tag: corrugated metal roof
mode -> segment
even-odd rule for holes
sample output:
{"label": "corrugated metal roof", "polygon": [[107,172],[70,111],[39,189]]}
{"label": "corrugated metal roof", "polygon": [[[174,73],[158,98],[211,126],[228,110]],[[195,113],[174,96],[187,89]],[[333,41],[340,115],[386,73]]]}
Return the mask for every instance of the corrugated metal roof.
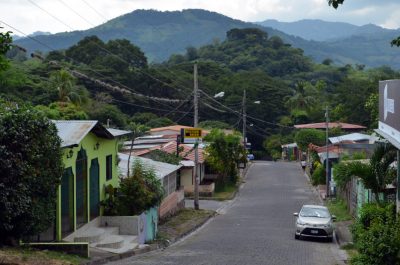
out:
{"label": "corrugated metal roof", "polygon": [[351,141],[356,142],[369,140],[369,143],[374,143],[378,138],[374,136],[365,134],[357,133],[350,133],[352,134],[348,134],[335,137],[331,137],[329,138],[330,142],[334,144],[346,141]]}
{"label": "corrugated metal roof", "polygon": [[62,140],[61,147],[66,147],[76,145],[78,145],[82,140],[93,128],[98,122],[94,120],[68,120],[70,121],[64,120],[52,120],[57,127],[58,135]]}
{"label": "corrugated metal roof", "polygon": [[107,128],[107,129],[114,137],[118,137],[131,134],[133,132],[129,131],[116,129],[111,128]]}
{"label": "corrugated metal roof", "polygon": [[183,160],[179,162],[181,163],[180,164],[185,167],[194,167],[195,163],[194,165],[194,161],[188,160]]}
{"label": "corrugated metal roof", "polygon": [[[143,164],[154,169],[156,174],[159,179],[162,179],[166,176],[176,171],[183,166],[181,165],[175,165],[167,163],[155,161],[151,159],[135,156],[131,156],[130,163],[132,167],[133,162],[134,164],[135,159],[139,159]],[[126,177],[127,172],[128,160],[129,155],[121,153],[118,154],[120,161],[118,165],[120,172],[120,176],[122,177]]]}

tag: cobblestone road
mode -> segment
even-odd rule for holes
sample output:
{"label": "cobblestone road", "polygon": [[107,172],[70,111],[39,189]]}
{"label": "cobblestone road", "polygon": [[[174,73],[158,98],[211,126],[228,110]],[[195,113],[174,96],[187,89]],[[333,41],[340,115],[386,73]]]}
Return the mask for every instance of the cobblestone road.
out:
{"label": "cobblestone road", "polygon": [[310,188],[299,165],[294,163],[268,162],[257,162],[249,170],[246,182],[229,208],[225,209],[222,214],[218,215],[199,231],[180,242],[164,250],[160,250],[118,261],[109,264],[148,264],[217,265],[227,264],[232,265],[255,265],[260,264],[283,265],[326,265],[343,264],[339,260],[337,245],[333,243],[297,240],[294,239],[294,221],[293,212],[297,212],[304,203],[318,203],[317,199]]}

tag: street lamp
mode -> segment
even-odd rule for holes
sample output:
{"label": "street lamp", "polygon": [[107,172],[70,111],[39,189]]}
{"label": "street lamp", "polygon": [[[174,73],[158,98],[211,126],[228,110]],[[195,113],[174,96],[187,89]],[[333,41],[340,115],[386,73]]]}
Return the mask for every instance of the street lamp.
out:
{"label": "street lamp", "polygon": [[223,92],[220,92],[214,95],[214,98],[220,98],[224,97],[225,92],[221,91]]}

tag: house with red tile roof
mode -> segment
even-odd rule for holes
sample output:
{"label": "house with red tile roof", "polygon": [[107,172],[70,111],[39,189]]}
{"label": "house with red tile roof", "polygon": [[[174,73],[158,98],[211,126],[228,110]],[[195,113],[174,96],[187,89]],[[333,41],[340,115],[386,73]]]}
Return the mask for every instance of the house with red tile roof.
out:
{"label": "house with red tile roof", "polygon": [[[366,129],[366,127],[364,126],[353,124],[346,123],[340,122],[329,122],[328,125],[328,129],[337,128],[341,128],[342,130],[355,132],[358,131],[362,131]],[[316,123],[302,124],[294,125],[295,128],[300,129],[326,129],[326,123],[324,122],[319,122],[321,123]]]}

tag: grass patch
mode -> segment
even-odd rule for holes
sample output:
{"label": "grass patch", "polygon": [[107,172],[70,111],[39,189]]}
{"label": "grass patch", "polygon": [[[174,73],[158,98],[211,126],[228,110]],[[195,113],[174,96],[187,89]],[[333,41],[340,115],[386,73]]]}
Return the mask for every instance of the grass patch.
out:
{"label": "grass patch", "polygon": [[358,255],[358,251],[357,250],[353,244],[348,244],[343,246],[342,245],[341,249],[346,250],[348,257],[349,262],[356,256]]}
{"label": "grass patch", "polygon": [[210,210],[202,210],[204,209],[196,210],[187,208],[180,211],[175,215],[167,219],[163,224],[158,226],[158,240],[171,240],[178,237],[182,236],[192,231],[196,227],[202,224],[212,216],[213,216],[215,212]]}
{"label": "grass patch", "polygon": [[30,248],[24,247],[18,247],[14,248],[10,247],[0,248],[0,264],[25,265],[40,265],[44,264],[53,265],[72,265],[79,264],[87,259],[85,259],[76,255],[69,255],[64,253],[52,251],[42,250],[38,250]]}
{"label": "grass patch", "polygon": [[216,183],[214,195],[209,199],[222,200],[228,200],[233,199],[234,196],[238,189],[238,185],[231,182],[228,182],[224,184]]}
{"label": "grass patch", "polygon": [[326,204],[329,209],[330,213],[336,216],[338,222],[352,220],[352,216],[350,214],[347,209],[347,205],[345,201],[340,199],[335,199],[337,200],[328,200]]}

